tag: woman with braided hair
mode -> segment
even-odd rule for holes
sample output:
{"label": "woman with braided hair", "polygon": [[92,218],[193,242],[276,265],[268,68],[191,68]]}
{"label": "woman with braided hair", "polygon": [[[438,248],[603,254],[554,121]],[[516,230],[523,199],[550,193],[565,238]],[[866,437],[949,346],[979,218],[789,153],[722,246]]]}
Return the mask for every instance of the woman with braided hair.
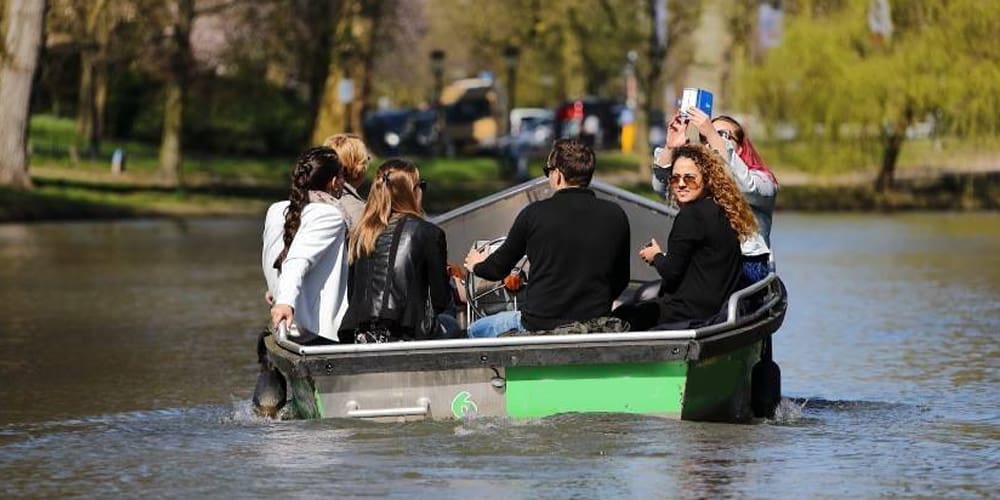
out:
{"label": "woman with braided hair", "polygon": [[655,267],[661,277],[660,298],[651,301],[625,305],[615,310],[613,314],[629,322],[632,330],[645,330],[657,325],[669,324],[670,328],[694,327],[711,322],[731,294],[737,290],[741,272],[741,242],[757,233],[757,224],[753,213],[719,155],[702,145],[682,145],[672,150],[673,170],[668,180],[671,191],[671,201],[680,207],[670,232],[666,253],[654,239],[638,253],[643,261]]}
{"label": "woman with braided hair", "polygon": [[442,338],[454,338],[458,333],[458,325],[454,318],[453,292],[447,270],[447,251],[445,234],[440,228],[423,218],[422,200],[428,184],[421,180],[417,165],[403,159],[390,159],[378,167],[361,219],[351,232],[349,250],[351,269],[350,306],[342,327],[348,336],[342,340],[361,343]]}
{"label": "woman with braided hair", "polygon": [[[288,202],[276,204],[269,209],[265,224],[263,262],[266,271],[269,266],[278,273],[269,277],[269,286],[273,294],[272,321],[275,327],[281,322],[296,326],[304,343],[320,343],[336,342],[338,330],[347,308],[347,265],[346,245],[349,222],[338,199],[332,194],[341,192],[343,181],[341,163],[335,151],[327,147],[316,147],[306,150],[297,160],[292,171],[292,184]],[[280,251],[274,259],[269,259],[280,246]]]}

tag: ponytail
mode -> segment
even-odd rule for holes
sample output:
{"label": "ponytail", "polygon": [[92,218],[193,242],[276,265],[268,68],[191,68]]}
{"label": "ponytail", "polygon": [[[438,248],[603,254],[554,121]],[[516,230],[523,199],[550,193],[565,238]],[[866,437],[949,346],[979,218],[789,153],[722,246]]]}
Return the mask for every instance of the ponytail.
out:
{"label": "ponytail", "polygon": [[350,238],[348,258],[350,263],[373,252],[378,238],[389,224],[393,214],[407,214],[419,217],[423,215],[422,209],[416,198],[415,190],[419,180],[419,171],[414,163],[401,159],[390,159],[378,167],[360,222],[352,230]]}
{"label": "ponytail", "polygon": [[301,224],[301,213],[309,201],[309,190],[326,190],[331,181],[341,173],[341,163],[335,151],[327,147],[313,147],[302,153],[297,160],[291,174],[292,184],[289,196],[289,205],[286,210],[283,237],[284,248],[275,261],[273,265],[275,269],[280,269],[295,236]]}

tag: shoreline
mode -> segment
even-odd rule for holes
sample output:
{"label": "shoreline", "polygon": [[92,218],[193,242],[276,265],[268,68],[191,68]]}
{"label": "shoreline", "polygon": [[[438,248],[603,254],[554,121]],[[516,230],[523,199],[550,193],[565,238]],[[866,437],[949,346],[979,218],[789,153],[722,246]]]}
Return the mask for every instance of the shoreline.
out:
{"label": "shoreline", "polygon": [[[25,223],[51,221],[74,221],[148,218],[261,217],[269,204],[284,197],[284,190],[277,186],[237,184],[233,185],[206,183],[177,190],[131,182],[90,182],[45,176],[35,178],[36,188],[27,192],[0,187],[0,223]],[[860,212],[864,213],[922,211],[1000,211],[1000,171],[974,171],[970,172],[942,172],[935,175],[899,179],[893,192],[884,196],[876,194],[867,183],[792,182],[782,185],[775,211],[818,212]],[[461,182],[435,182],[436,199],[427,207],[429,213],[441,213],[507,187],[505,183]],[[654,197],[647,181],[638,182],[639,175],[623,173],[599,178],[644,196]]]}

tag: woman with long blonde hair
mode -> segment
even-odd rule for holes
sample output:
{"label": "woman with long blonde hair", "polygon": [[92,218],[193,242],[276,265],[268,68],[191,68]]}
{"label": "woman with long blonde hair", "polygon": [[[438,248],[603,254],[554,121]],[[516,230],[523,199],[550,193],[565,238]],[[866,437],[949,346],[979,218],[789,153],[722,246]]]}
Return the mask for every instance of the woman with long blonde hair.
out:
{"label": "woman with long blonde hair", "polygon": [[623,306],[615,311],[615,315],[629,322],[632,330],[641,330],[668,323],[671,328],[696,326],[711,322],[732,293],[737,290],[741,272],[741,242],[755,234],[758,228],[752,211],[730,175],[721,157],[703,145],[683,145],[672,150],[673,170],[668,180],[671,192],[671,201],[680,207],[672,227],[665,253],[654,239],[638,253],[642,260],[655,267],[661,277],[660,297],[654,301]]}
{"label": "woman with long blonde hair", "polygon": [[343,173],[344,181],[340,201],[352,225],[361,219],[366,201],[359,191],[365,180],[367,170],[371,160],[371,156],[361,137],[350,133],[339,133],[329,137],[324,141],[323,145],[332,149],[336,152],[343,165]]}
{"label": "woman with long blonde hair", "polygon": [[446,265],[447,251],[445,235],[441,229],[423,218],[422,202],[427,186],[414,163],[400,159],[390,159],[378,167],[361,220],[351,231],[348,253],[351,266],[350,304],[344,324],[348,336],[341,341],[380,342],[452,337],[459,332],[454,316],[454,303]]}

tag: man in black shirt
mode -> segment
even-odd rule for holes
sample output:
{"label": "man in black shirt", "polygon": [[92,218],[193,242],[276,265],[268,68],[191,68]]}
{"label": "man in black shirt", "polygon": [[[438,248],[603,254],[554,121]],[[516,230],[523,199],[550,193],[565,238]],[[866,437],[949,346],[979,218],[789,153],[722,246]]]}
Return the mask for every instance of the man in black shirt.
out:
{"label": "man in black shirt", "polygon": [[593,175],[596,159],[593,151],[577,140],[556,140],[543,170],[554,193],[551,198],[535,202],[524,208],[517,217],[504,243],[491,256],[474,249],[466,256],[465,267],[479,277],[497,281],[507,276],[522,256],[528,255],[530,271],[524,304],[521,311],[508,311],[482,318],[469,326],[469,337],[493,337],[510,330],[529,331],[550,329],[573,322],[609,315],[612,303],[627,286],[629,278],[629,224],[625,212],[615,203],[600,199],[588,187]]}

